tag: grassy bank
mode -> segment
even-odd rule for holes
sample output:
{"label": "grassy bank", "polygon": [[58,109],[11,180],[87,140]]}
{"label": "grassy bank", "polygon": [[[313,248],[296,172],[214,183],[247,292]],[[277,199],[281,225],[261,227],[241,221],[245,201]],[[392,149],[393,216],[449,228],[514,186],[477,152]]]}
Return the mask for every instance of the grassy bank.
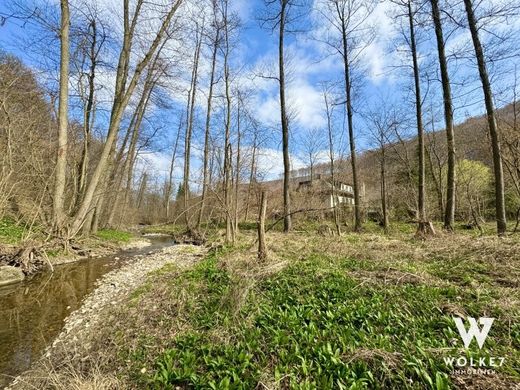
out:
{"label": "grassy bank", "polygon": [[[0,244],[18,244],[31,235],[31,231],[28,225],[24,223],[18,223],[13,219],[8,217],[0,218]],[[42,234],[38,231],[35,231],[33,235],[38,237]]]}
{"label": "grassy bank", "polygon": [[126,231],[117,230],[113,229],[105,229],[99,230],[96,234],[96,238],[97,238],[103,241],[110,242],[118,244],[125,243],[129,243],[134,236],[133,234]]}
{"label": "grassy bank", "polygon": [[53,263],[67,262],[88,256],[99,256],[111,254],[121,249],[132,245],[135,235],[127,231],[111,229],[101,229],[94,235],[84,237],[78,236],[65,247],[61,241],[52,239],[41,226],[28,224],[23,221],[16,221],[11,218],[5,217],[0,220],[0,260],[3,256],[4,262],[18,261],[17,254],[21,248],[33,248],[33,267],[29,269],[30,273],[35,272],[40,269],[46,264],[45,256]]}
{"label": "grassy bank", "polygon": [[[429,388],[433,389],[462,388],[510,388],[520,381],[520,293],[520,244],[517,238],[473,237],[469,235],[443,235],[425,242],[413,240],[408,234],[397,233],[387,236],[372,234],[347,234],[342,237],[322,237],[305,233],[287,235],[273,233],[268,236],[270,245],[269,261],[260,265],[255,261],[254,238],[246,235],[236,247],[213,252],[192,269],[182,270],[170,265],[151,275],[148,282],[129,297],[126,306],[111,315],[105,328],[98,332],[90,358],[108,374],[116,371],[122,387],[163,389],[175,387],[229,389],[276,388]],[[474,343],[465,351],[453,320],[456,315],[496,318],[483,350]],[[505,357],[505,363],[487,375],[455,375],[444,357]]]}

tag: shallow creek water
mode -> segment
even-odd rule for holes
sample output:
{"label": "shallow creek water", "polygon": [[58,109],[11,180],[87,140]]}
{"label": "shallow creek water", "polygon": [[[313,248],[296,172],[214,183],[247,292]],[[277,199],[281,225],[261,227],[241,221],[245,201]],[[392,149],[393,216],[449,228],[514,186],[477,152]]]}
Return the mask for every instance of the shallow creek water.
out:
{"label": "shallow creek water", "polygon": [[44,350],[60,332],[65,318],[73,311],[79,307],[84,297],[96,287],[96,281],[110,271],[118,268],[135,256],[157,251],[165,247],[173,245],[172,239],[167,237],[151,237],[152,245],[143,249],[125,251],[105,257],[88,259],[56,266],[53,273],[43,273],[21,283],[0,288],[0,388],[5,387],[15,376],[28,369],[33,361],[39,358]]}

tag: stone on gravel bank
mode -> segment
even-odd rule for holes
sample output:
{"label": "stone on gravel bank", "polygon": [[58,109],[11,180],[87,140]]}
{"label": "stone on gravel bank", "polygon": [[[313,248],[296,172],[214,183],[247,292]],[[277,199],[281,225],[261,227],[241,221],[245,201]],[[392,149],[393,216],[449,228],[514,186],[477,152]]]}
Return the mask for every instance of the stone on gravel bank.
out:
{"label": "stone on gravel bank", "polygon": [[103,318],[110,316],[111,308],[119,304],[128,295],[146,282],[149,273],[157,270],[168,264],[174,264],[182,268],[195,264],[205,253],[205,248],[188,245],[177,245],[162,249],[156,253],[137,256],[121,268],[110,272],[105,275],[97,282],[98,286],[84,301],[81,307],[70,315],[65,321],[64,329],[47,351],[46,356],[49,357],[52,353],[52,349],[58,347],[77,351],[79,345],[84,347],[89,345],[88,341],[90,332],[95,331],[96,327],[103,326]]}
{"label": "stone on gravel bank", "polygon": [[24,280],[25,276],[23,272],[19,267],[5,266],[0,266],[0,286],[12,284],[20,282]]}
{"label": "stone on gravel bank", "polygon": [[133,240],[126,244],[122,245],[121,248],[123,250],[132,250],[145,248],[151,246],[152,244],[150,241],[146,240]]}
{"label": "stone on gravel bank", "polygon": [[128,295],[145,283],[149,277],[149,273],[160,269],[168,264],[174,264],[180,268],[187,268],[198,262],[206,253],[206,248],[188,245],[174,245],[155,253],[135,256],[120,268],[105,274],[97,283],[97,288],[84,299],[82,306],[67,317],[62,332],[46,350],[42,359],[34,364],[32,369],[16,378],[6,389],[14,390],[41,387],[25,386],[34,378],[45,381],[46,376],[49,375],[47,367],[56,367],[52,357],[59,356],[71,360],[82,356],[88,359],[92,337],[101,328],[105,325],[106,319],[110,318],[112,309],[122,303]]}

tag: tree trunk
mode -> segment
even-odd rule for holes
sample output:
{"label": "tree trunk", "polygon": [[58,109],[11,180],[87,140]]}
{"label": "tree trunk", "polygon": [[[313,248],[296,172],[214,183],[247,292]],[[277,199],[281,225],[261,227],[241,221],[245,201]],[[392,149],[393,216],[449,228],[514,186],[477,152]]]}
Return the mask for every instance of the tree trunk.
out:
{"label": "tree trunk", "polygon": [[130,139],[129,152],[131,148],[135,152],[137,142],[140,134],[141,126],[153,92],[156,85],[159,80],[161,74],[161,70],[156,68],[160,58],[161,53],[164,47],[164,41],[153,60],[150,64],[144,82],[142,92],[128,127],[123,141],[111,170],[110,179],[106,185],[110,188],[113,195],[110,199],[112,200],[109,204],[110,209],[106,225],[111,227],[121,199],[119,192],[125,176],[125,169],[127,165],[127,160],[121,168],[121,163],[123,159],[128,141]]}
{"label": "tree trunk", "polygon": [[380,163],[381,177],[381,201],[383,217],[382,224],[386,233],[389,225],[389,221],[387,207],[387,200],[386,177],[386,155],[385,151],[384,140],[381,145],[381,159]]}
{"label": "tree trunk", "polygon": [[341,234],[341,230],[339,222],[338,212],[338,208],[340,204],[336,191],[335,169],[334,164],[334,149],[332,129],[332,114],[328,100],[327,94],[325,91],[324,96],[327,120],[327,126],[329,142],[330,171],[332,184],[332,200],[333,214],[336,232],[339,237]]}
{"label": "tree trunk", "polygon": [[93,211],[93,214],[91,224],[89,228],[89,234],[95,234],[98,232],[99,228],[99,222],[101,218],[101,215],[104,204],[104,194],[99,194],[101,195],[96,198],[97,199],[95,207]]}
{"label": "tree trunk", "polygon": [[229,33],[229,25],[227,3],[226,1],[223,18],[224,17],[225,22],[224,33],[225,44],[224,55],[224,71],[225,93],[225,119],[224,160],[223,174],[224,176],[224,200],[226,231],[226,243],[234,242],[235,238],[234,233],[232,217],[232,205],[231,198],[232,194],[231,183],[232,153],[231,138],[231,115],[232,105],[230,84],[231,80],[230,73],[229,56],[230,52]]}
{"label": "tree trunk", "polygon": [[347,120],[349,137],[351,166],[352,170],[353,181],[354,199],[355,203],[354,208],[354,231],[359,232],[362,230],[361,203],[360,189],[358,176],[357,163],[356,148],[353,121],[352,90],[351,81],[347,31],[345,11],[340,9],[339,3],[336,3],[336,9],[341,22],[342,44],[342,55],[344,70],[345,91],[346,101]]}
{"label": "tree trunk", "polygon": [[255,180],[256,160],[257,138],[257,134],[256,131],[254,135],[253,146],[253,150],[252,155],[250,172],[248,188],[246,200],[246,205],[244,221],[247,222],[248,220],[250,204],[250,197],[253,184],[253,181],[257,181]]}
{"label": "tree trunk", "polygon": [[443,170],[439,169],[439,179],[436,175],[431,151],[432,146],[425,151],[428,160],[430,169],[437,197],[438,210],[439,214],[438,215],[441,220],[444,216],[444,202],[443,197],[444,197],[442,185],[442,171]]}
{"label": "tree trunk", "polygon": [[217,21],[215,25],[216,30],[213,44],[213,48],[211,66],[209,91],[208,95],[207,104],[204,147],[203,166],[203,185],[201,199],[201,203],[197,220],[197,228],[200,228],[202,221],[207,193],[209,182],[208,184],[209,176],[208,168],[209,158],[209,150],[210,134],[212,110],[212,105],[213,93],[215,82],[215,73],[220,36],[220,28]]}
{"label": "tree trunk", "polygon": [[134,36],[135,26],[143,1],[141,0],[137,2],[131,24],[129,16],[129,0],[123,1],[124,11],[124,37],[117,68],[114,98],[109,123],[107,138],[98,162],[91,179],[86,189],[84,198],[72,222],[70,232],[71,236],[75,235],[80,229],[89,210],[98,185],[106,169],[112,145],[116,142],[117,136],[124,111],[127,106],[134,91],[141,78],[142,73],[148,65],[161,42],[162,42],[167,30],[174,15],[181,4],[183,0],[177,0],[163,20],[160,28],[151,45],[142,60],[137,64],[133,75],[128,84],[128,71],[131,53],[132,43]]}
{"label": "tree trunk", "polygon": [[97,62],[97,53],[96,49],[97,41],[97,32],[96,21],[94,18],[90,24],[89,29],[92,29],[92,41],[90,47],[90,59],[91,63],[89,68],[88,81],[88,92],[87,101],[84,114],[84,124],[83,145],[80,166],[80,174],[78,182],[78,206],[82,198],[86,185],[88,172],[89,154],[88,156],[91,140],[91,131],[94,124],[94,116],[95,79]]}
{"label": "tree trunk", "polygon": [[68,0],[61,0],[61,16],[60,39],[61,46],[60,53],[60,73],[59,96],[58,123],[58,145],[56,167],[53,206],[53,221],[55,230],[57,234],[62,235],[65,221],[64,208],[64,203],[66,179],[68,136],[68,94],[69,72],[69,62],[70,56],[69,51],[70,17]]}
{"label": "tree trunk", "polygon": [[126,163],[126,160],[121,167],[121,165],[126,147],[129,140],[135,131],[135,121],[138,114],[137,109],[136,109],[128,126],[121,146],[115,160],[110,162],[110,167],[106,170],[110,171],[110,177],[106,184],[100,182],[100,191],[106,194],[108,202],[109,212],[106,224],[106,226],[111,227],[116,213],[119,206],[120,198],[119,190],[124,179]]}
{"label": "tree trunk", "polygon": [[198,80],[198,71],[202,40],[202,29],[204,28],[197,25],[196,40],[196,46],[193,65],[191,85],[190,89],[188,117],[185,139],[184,168],[184,178],[183,182],[184,188],[184,213],[185,223],[188,230],[190,229],[189,224],[189,217],[188,213],[190,194],[190,187],[189,183],[191,151],[191,140],[192,136],[195,111],[196,95]]}
{"label": "tree trunk", "polygon": [[290,202],[290,166],[289,143],[289,121],[287,112],[285,92],[285,77],[284,40],[286,17],[287,0],[281,0],[281,7],[279,19],[279,86],[280,98],[281,116],[282,138],[283,157],[284,167],[283,194],[284,210],[284,232],[288,232],[292,230],[292,226]]}
{"label": "tree trunk", "polygon": [[141,206],[144,199],[144,195],[145,195],[148,183],[148,176],[147,172],[144,172],[141,179],[141,183],[140,183],[138,192],[137,201],[137,208],[138,210]]}
{"label": "tree trunk", "polygon": [[516,222],[515,226],[513,230],[513,234],[514,233],[518,232],[518,229],[520,225],[520,209],[519,207],[516,213]]}
{"label": "tree trunk", "polygon": [[445,119],[447,140],[448,158],[447,185],[447,189],[446,208],[444,216],[444,230],[453,231],[453,227],[455,215],[455,203],[456,157],[453,116],[453,108],[451,90],[447,61],[445,51],[445,46],[438,0],[431,0],[432,14],[435,27],[440,68],[443,92]]}
{"label": "tree trunk", "polygon": [[422,98],[420,84],[420,74],[417,53],[415,34],[414,17],[412,9],[411,1],[409,0],[407,5],[408,7],[408,12],[410,35],[410,43],[412,54],[414,78],[416,115],[418,142],[418,205],[419,221],[425,221],[426,217],[425,206],[425,175],[424,152],[424,132],[422,118]]}
{"label": "tree trunk", "polygon": [[173,190],[173,176],[178,146],[179,141],[182,127],[183,118],[181,117],[172,153],[172,157],[170,162],[170,166],[168,179],[166,191],[165,196],[165,201],[166,221],[168,222],[170,218],[170,209],[171,197]]}
{"label": "tree trunk", "polygon": [[241,140],[240,117],[241,113],[240,112],[240,98],[239,96],[237,106],[237,154],[236,161],[235,184],[235,197],[234,202],[235,202],[234,206],[235,220],[234,225],[235,223],[235,235],[239,233],[239,189],[240,179],[241,149]]}
{"label": "tree trunk", "polygon": [[258,261],[264,261],[267,257],[267,251],[265,235],[265,222],[267,205],[267,201],[266,192],[262,190],[261,199],[261,203],[259,211],[258,224]]}
{"label": "tree trunk", "polygon": [[422,98],[420,84],[420,73],[417,55],[417,50],[415,34],[414,18],[414,14],[412,10],[411,0],[408,0],[408,14],[410,33],[410,43],[412,54],[414,77],[416,108],[416,115],[418,138],[418,218],[419,216],[418,231],[418,235],[429,235],[434,233],[433,229],[430,229],[431,224],[426,221],[425,192],[425,175],[424,130],[422,116]]}
{"label": "tree trunk", "polygon": [[471,0],[464,0],[467,15],[468,23],[472,38],[485,100],[490,137],[491,139],[495,181],[495,202],[496,212],[497,232],[499,236],[505,235],[507,229],[507,225],[505,205],[504,182],[499,131],[496,120],[492,92],[483,50],[478,32],[478,29]]}

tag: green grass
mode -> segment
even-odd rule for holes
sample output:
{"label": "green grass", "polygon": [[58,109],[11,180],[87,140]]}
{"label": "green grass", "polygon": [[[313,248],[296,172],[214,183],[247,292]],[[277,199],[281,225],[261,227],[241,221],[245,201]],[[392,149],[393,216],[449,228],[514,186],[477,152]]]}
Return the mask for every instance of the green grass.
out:
{"label": "green grass", "polygon": [[0,220],[0,242],[8,244],[15,244],[19,243],[27,232],[27,230],[24,225],[18,224],[10,218],[7,217]]}
{"label": "green grass", "polygon": [[[193,269],[168,277],[168,268],[132,298],[157,303],[157,286],[167,289],[162,302],[164,312],[175,310],[174,316],[161,315],[160,326],[176,328],[176,320],[184,325],[168,340],[154,338],[152,329],[143,329],[139,348],[122,355],[133,362],[132,381],[142,388],[252,389],[261,382],[272,388],[307,389],[377,389],[381,388],[406,389],[447,389],[452,387],[451,367],[445,365],[443,357],[456,356],[506,356],[506,365],[497,369],[502,375],[520,378],[520,326],[516,320],[510,324],[509,319],[519,319],[518,310],[510,312],[496,303],[502,296],[485,283],[477,290],[468,287],[467,281],[491,282],[481,278],[481,266],[452,268],[455,263],[444,264],[446,258],[440,255],[425,262],[412,262],[393,263],[401,272],[430,270],[432,277],[441,277],[449,281],[438,284],[403,282],[383,283],[379,280],[363,281],[356,277],[356,273],[373,273],[387,269],[387,264],[350,257],[332,250],[328,253],[316,244],[322,238],[309,238],[304,251],[293,250],[294,240],[281,243],[282,249],[276,253],[290,262],[286,268],[265,277],[244,276],[242,265],[233,263],[233,259],[244,257],[244,249],[228,249],[210,255]],[[450,311],[445,307],[463,307],[470,316],[479,317],[485,314],[496,319],[484,349],[480,351],[475,343],[465,352]],[[356,244],[363,249],[369,241],[362,236],[347,235],[343,238],[346,248]],[[149,367],[145,374],[135,367]],[[449,283],[450,274],[456,282]]]}
{"label": "green grass", "polygon": [[102,229],[104,230],[99,230],[96,235],[99,238],[103,240],[115,243],[125,243],[129,242],[132,238],[133,236],[132,234],[128,232],[111,229]]}

